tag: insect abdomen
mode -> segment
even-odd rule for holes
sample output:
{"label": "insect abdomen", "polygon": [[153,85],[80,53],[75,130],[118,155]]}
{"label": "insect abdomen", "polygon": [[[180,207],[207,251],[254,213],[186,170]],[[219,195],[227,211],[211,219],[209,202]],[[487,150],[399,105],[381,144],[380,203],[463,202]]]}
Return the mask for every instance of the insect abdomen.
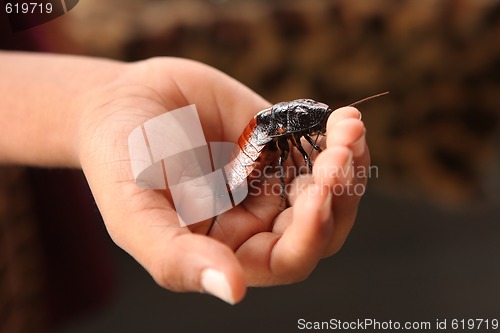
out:
{"label": "insect abdomen", "polygon": [[228,183],[230,190],[232,190],[238,187],[244,182],[251,178],[258,175],[257,171],[261,171],[275,160],[277,152],[270,149],[268,144],[258,144],[258,137],[259,129],[255,117],[246,127],[238,140],[238,144],[234,154],[234,158],[230,165],[229,172],[226,173]]}

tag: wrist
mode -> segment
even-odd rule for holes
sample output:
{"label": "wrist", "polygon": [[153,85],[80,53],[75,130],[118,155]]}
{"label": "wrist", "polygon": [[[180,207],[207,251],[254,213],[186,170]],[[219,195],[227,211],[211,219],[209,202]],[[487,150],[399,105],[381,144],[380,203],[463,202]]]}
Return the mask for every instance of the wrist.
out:
{"label": "wrist", "polygon": [[96,90],[111,80],[119,71],[120,63],[111,61],[81,57],[47,54],[8,52],[0,52],[0,91],[2,95],[0,102],[0,119],[3,119],[0,135],[0,163],[40,166],[75,167],[79,166],[75,142],[80,119],[86,103],[90,102],[91,91]]}
{"label": "wrist", "polygon": [[101,125],[110,115],[110,111],[109,104],[113,103],[113,97],[122,80],[123,74],[130,65],[126,63],[103,60],[92,60],[95,61],[95,68],[91,70],[91,78],[81,86],[77,93],[70,103],[71,112],[74,116],[71,123],[67,126],[67,136],[69,139],[65,148],[67,152],[69,165],[81,168],[84,161],[94,148],[91,143],[97,137],[101,137],[103,133],[96,133],[101,129]]}

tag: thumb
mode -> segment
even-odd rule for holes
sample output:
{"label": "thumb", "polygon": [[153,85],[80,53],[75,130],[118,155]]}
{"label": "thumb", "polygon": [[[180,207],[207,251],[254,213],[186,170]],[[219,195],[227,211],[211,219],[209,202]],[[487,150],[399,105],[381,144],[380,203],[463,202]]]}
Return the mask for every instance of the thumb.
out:
{"label": "thumb", "polygon": [[94,195],[106,225],[107,230],[114,242],[138,261],[151,275],[159,285],[172,291],[185,292],[191,291],[209,293],[231,304],[235,304],[243,299],[246,289],[246,285],[243,270],[233,251],[226,245],[205,235],[192,233],[187,227],[180,227],[176,212],[163,195],[155,191],[140,191],[134,186],[132,199],[127,200],[123,199],[123,186],[121,191],[94,191]]}
{"label": "thumb", "polygon": [[144,266],[159,285],[173,291],[195,291],[209,293],[230,304],[234,304],[242,300],[246,291],[246,287],[243,271],[232,250],[222,243],[203,235],[193,234],[187,230],[175,236],[166,243],[164,237],[160,240],[152,240],[155,244],[149,253],[144,254],[145,258],[137,258],[139,262],[144,261]]}

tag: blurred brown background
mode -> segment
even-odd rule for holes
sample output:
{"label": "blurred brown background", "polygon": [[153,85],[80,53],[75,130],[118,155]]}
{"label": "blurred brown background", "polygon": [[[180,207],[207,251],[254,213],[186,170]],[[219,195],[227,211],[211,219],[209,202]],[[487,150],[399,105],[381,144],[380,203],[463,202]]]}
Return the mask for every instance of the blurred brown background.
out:
{"label": "blurred brown background", "polygon": [[500,6],[498,1],[457,0],[453,1],[294,1],[105,1],[88,0],[64,22],[64,31],[71,42],[70,51],[131,61],[164,55],[195,59],[218,68],[248,85],[272,102],[308,97],[323,101],[334,107],[345,105],[378,92],[390,90],[391,96],[360,106],[367,124],[371,151],[376,165],[380,166],[384,176],[384,183],[408,194],[418,194],[443,204],[462,204],[485,199],[494,191],[488,187],[500,163],[493,157],[500,113]]}
{"label": "blurred brown background", "polygon": [[[90,274],[73,285],[62,285],[60,292],[66,295],[51,311],[60,313],[61,305],[71,299],[74,310],[49,322],[57,323],[57,332],[119,332],[270,331],[293,331],[299,319],[315,320],[373,318],[392,321],[483,318],[500,318],[500,171],[500,0],[391,1],[334,0],[300,1],[194,1],[85,0],[60,19],[36,28],[33,41],[39,50],[97,56],[130,61],[156,56],[174,56],[190,58],[212,65],[246,84],[272,102],[302,98],[314,98],[335,107],[346,105],[370,95],[389,90],[391,95],[361,105],[373,162],[379,169],[378,177],[370,180],[368,192],[362,203],[357,223],[343,250],[336,256],[324,261],[307,281],[298,285],[251,290],[242,304],[232,308],[204,295],[180,295],[161,290],[134,261],[111,244],[98,220],[88,237],[77,236],[79,249],[89,253],[76,263],[74,272],[86,271],[103,273],[101,283],[92,282],[99,274]],[[75,210],[95,211],[91,204],[82,204],[88,197],[82,177],[73,174],[72,186],[78,186],[78,196],[46,197],[36,177],[43,171],[30,171],[35,205],[46,207],[40,212],[65,200],[76,206]],[[85,306],[78,306],[82,294],[80,285],[87,286]],[[66,251],[68,244],[61,244],[54,252]],[[65,270],[60,270],[57,275],[65,279]],[[94,251],[97,245],[110,251]],[[92,217],[80,221],[86,226]],[[49,286],[55,280],[47,274]],[[49,223],[41,223],[43,233]]]}

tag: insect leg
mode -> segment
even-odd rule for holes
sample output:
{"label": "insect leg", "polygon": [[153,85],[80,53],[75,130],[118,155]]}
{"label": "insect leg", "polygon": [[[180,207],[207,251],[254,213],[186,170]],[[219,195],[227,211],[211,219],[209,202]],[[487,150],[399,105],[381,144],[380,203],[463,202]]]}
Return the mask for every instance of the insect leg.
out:
{"label": "insect leg", "polygon": [[302,155],[306,164],[308,167],[310,172],[312,172],[312,164],[310,160],[309,156],[305,151],[301,144],[300,140],[300,136],[302,135],[294,135],[291,137],[293,145],[297,148]]}
{"label": "insect leg", "polygon": [[281,190],[280,194],[281,198],[281,202],[282,206],[285,206],[285,190],[284,169],[283,164],[286,159],[287,159],[289,152],[289,144],[287,139],[286,138],[282,138],[277,141],[277,144],[281,152],[280,156],[278,158],[278,165],[281,171],[280,174]]}
{"label": "insect leg", "polygon": [[322,152],[322,150],[316,143],[309,135],[305,134],[304,136],[307,141],[311,144],[311,146],[319,152]]}

